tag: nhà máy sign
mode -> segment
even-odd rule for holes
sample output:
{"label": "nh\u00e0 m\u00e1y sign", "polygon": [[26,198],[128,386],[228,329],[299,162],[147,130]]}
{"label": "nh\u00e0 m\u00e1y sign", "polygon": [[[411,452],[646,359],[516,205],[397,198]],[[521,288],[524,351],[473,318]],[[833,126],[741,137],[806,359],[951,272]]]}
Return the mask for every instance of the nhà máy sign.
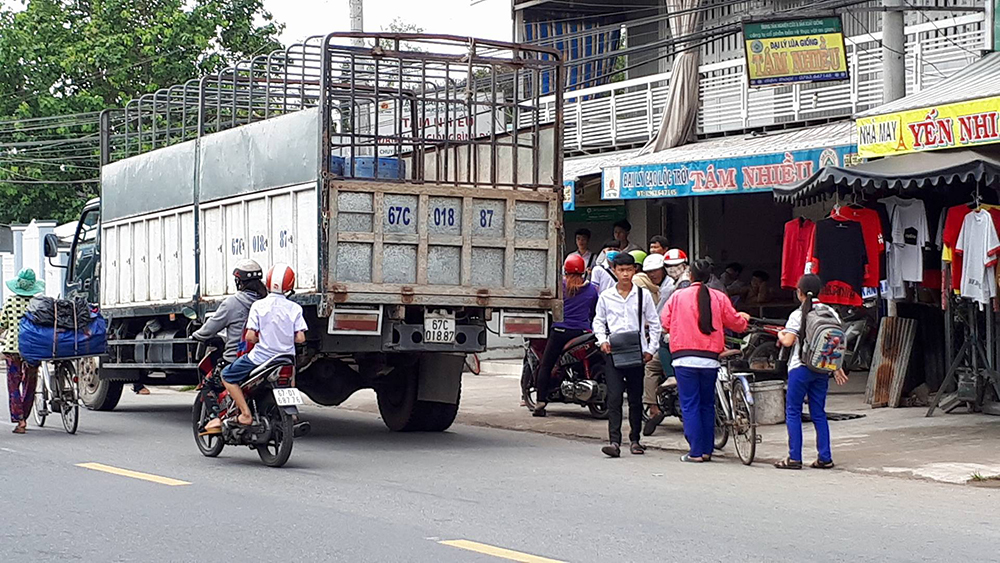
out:
{"label": "nh\u00e0 m\u00e1y sign", "polygon": [[901,112],[857,119],[859,156],[868,158],[958,147],[963,147],[1000,142],[1000,127],[997,122],[1000,115],[1000,97],[992,97]]}
{"label": "nh\u00e0 m\u00e1y sign", "polygon": [[711,160],[613,167],[604,168],[602,172],[602,199],[639,199],[760,192],[769,190],[776,186],[789,185],[806,179],[823,166],[843,166],[857,149],[854,145]]}
{"label": "nh\u00e0 m\u00e1y sign", "polygon": [[849,78],[841,18],[837,17],[811,19],[747,23],[743,27],[748,80],[751,87],[766,86],[788,83],[845,80]]}

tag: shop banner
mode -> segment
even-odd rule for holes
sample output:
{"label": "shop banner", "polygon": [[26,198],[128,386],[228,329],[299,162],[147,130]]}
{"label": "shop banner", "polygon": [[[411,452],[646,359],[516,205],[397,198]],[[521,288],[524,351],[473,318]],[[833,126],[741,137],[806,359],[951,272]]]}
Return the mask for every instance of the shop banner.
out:
{"label": "shop banner", "polygon": [[903,154],[949,148],[964,147],[1000,142],[1000,128],[997,123],[1000,112],[1000,96],[882,115],[857,119],[859,155],[868,158]]}
{"label": "shop banner", "polygon": [[849,78],[842,23],[839,17],[750,23],[743,24],[743,30],[749,87],[756,87],[801,82],[813,82],[845,80]]}
{"label": "shop banner", "polygon": [[856,145],[847,145],[820,149],[795,151],[712,160],[603,168],[602,174],[602,198],[607,200],[618,199],[639,199],[764,192],[774,187],[793,184],[804,180],[824,166],[844,166],[856,151]]}
{"label": "shop banner", "polygon": [[570,180],[563,182],[563,211],[575,211],[575,181]]}

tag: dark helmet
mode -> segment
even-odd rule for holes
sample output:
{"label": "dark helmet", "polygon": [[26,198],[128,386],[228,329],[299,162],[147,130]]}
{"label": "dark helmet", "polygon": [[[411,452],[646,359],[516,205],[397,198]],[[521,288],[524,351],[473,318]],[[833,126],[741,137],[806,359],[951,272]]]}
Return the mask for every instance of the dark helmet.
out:
{"label": "dark helmet", "polygon": [[233,274],[238,285],[242,285],[254,280],[261,280],[263,277],[263,271],[260,265],[255,261],[251,259],[244,259],[239,262],[234,269]]}

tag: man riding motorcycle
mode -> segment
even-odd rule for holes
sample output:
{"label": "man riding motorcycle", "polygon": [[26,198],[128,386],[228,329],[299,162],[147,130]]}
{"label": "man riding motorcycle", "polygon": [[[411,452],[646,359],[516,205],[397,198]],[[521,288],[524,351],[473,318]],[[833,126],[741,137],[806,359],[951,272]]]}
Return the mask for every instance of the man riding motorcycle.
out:
{"label": "man riding motorcycle", "polygon": [[[244,330],[251,306],[254,302],[267,296],[268,292],[262,281],[263,273],[261,266],[254,260],[247,259],[239,262],[233,272],[237,289],[237,293],[227,298],[204,324],[191,337],[204,342],[217,336],[220,332],[225,331],[225,345],[222,357],[222,365],[231,364],[237,359],[243,339]],[[222,428],[221,420],[214,418],[205,427],[206,433],[220,433]]]}

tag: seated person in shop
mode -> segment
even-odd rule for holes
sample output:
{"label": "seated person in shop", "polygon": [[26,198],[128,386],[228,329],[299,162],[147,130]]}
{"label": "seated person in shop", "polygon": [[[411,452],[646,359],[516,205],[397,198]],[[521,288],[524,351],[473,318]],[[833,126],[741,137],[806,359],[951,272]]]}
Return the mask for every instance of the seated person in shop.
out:
{"label": "seated person in shop", "polygon": [[746,287],[746,283],[741,280],[740,277],[744,269],[743,265],[737,262],[732,262],[726,266],[726,268],[720,277],[721,282],[725,287],[726,293],[732,297],[741,294]]}
{"label": "seated person in shop", "polygon": [[772,301],[772,297],[769,282],[770,276],[766,272],[759,270],[753,272],[749,286],[745,288],[742,293],[744,297],[742,304],[746,307],[754,307],[766,304]]}

